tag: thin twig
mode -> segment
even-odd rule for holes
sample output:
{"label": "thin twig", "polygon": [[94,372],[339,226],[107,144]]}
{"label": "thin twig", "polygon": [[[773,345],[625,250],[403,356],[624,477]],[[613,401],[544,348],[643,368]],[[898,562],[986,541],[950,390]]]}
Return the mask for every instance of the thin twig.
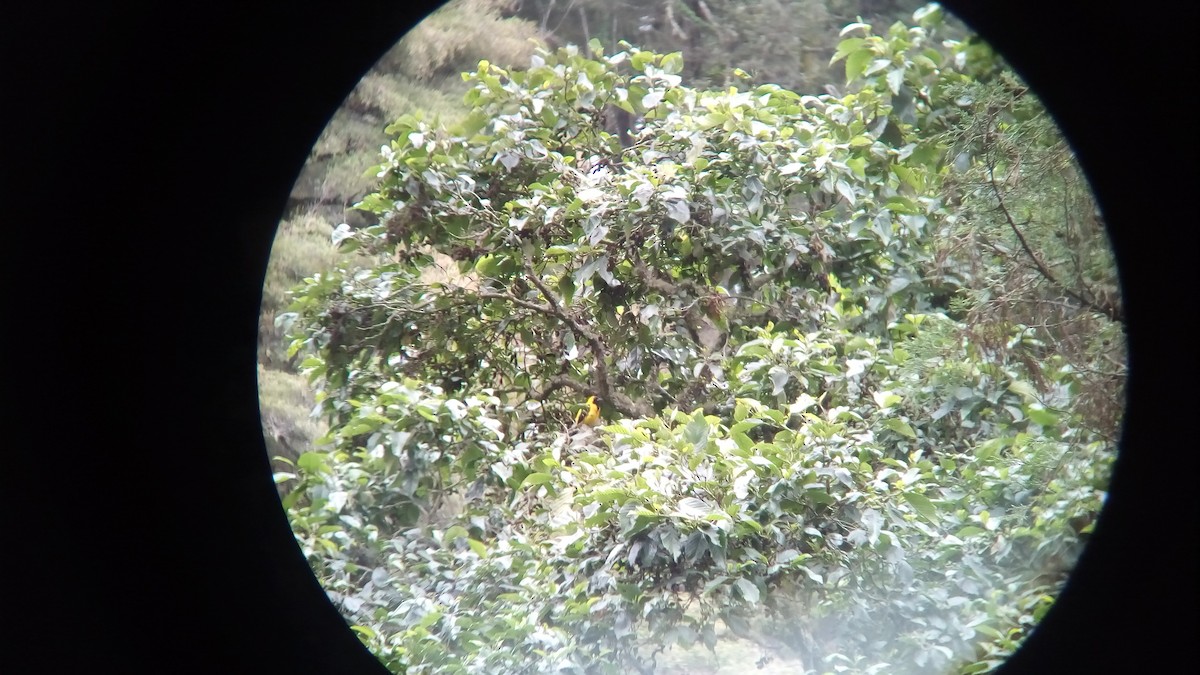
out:
{"label": "thin twig", "polygon": [[1017,238],[1022,248],[1031,260],[1039,273],[1054,286],[1084,306],[1100,313],[1116,323],[1122,323],[1122,318],[1113,306],[1108,303],[1102,306],[1061,283],[1036,254],[1033,250],[1008,208],[1001,191],[995,180],[994,164],[989,154],[987,162],[989,181],[997,201],[998,209]]}

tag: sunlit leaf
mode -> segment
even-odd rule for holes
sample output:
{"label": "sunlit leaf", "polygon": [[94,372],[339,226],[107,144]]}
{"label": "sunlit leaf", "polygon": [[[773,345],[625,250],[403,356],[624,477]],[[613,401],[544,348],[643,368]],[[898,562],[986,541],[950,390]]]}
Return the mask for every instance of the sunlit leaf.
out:
{"label": "sunlit leaf", "polygon": [[713,507],[701,500],[693,497],[685,497],[679,501],[677,507],[679,512],[687,517],[698,518],[712,514],[714,511]]}
{"label": "sunlit leaf", "polygon": [[551,482],[553,479],[553,475],[546,473],[536,472],[528,475],[525,478],[522,482],[522,487],[541,485]]}
{"label": "sunlit leaf", "polygon": [[1035,423],[1042,426],[1054,426],[1059,422],[1057,414],[1036,405],[1024,407],[1025,414]]}
{"label": "sunlit leaf", "polygon": [[863,48],[849,54],[846,59],[845,72],[847,82],[852,82],[861,76],[874,56],[873,50]]}

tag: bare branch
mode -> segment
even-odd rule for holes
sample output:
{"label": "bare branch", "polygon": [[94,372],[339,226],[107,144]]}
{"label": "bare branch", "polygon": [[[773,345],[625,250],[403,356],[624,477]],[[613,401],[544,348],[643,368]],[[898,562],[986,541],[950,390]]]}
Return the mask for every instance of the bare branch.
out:
{"label": "bare branch", "polygon": [[1122,315],[1112,303],[1099,304],[1070,288],[1061,282],[1035,253],[1008,208],[1000,188],[995,179],[995,166],[991,156],[987,155],[988,178],[993,192],[997,200],[998,209],[1017,238],[1021,247],[1032,261],[1037,271],[1055,287],[1087,308],[1102,314],[1114,322],[1118,323],[1122,322]]}

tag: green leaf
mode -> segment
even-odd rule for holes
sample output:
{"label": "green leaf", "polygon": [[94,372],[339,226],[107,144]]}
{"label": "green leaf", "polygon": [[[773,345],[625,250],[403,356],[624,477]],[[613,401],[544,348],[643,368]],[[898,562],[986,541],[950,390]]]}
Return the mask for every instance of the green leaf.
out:
{"label": "green leaf", "polygon": [[861,76],[875,55],[872,50],[868,48],[863,48],[848,55],[845,66],[846,80],[849,83],[854,81]]}
{"label": "green leaf", "polygon": [[683,200],[671,200],[666,202],[667,213],[668,217],[681,224],[685,224],[689,222],[690,218],[690,210],[687,202]]}
{"label": "green leaf", "polygon": [[744,578],[739,578],[734,582],[734,586],[737,590],[743,599],[752,604],[757,604],[760,596],[758,588],[754,583]]}
{"label": "green leaf", "polygon": [[920,212],[917,206],[912,200],[902,196],[897,195],[889,198],[885,203],[885,207],[892,212],[902,214],[915,214]]}
{"label": "green leaf", "polygon": [[879,408],[884,409],[891,407],[903,401],[902,397],[889,391],[876,391],[871,393],[873,399]]}
{"label": "green leaf", "polygon": [[592,501],[604,504],[615,504],[620,505],[625,503],[629,497],[629,493],[623,488],[608,488],[594,491],[587,495]]}
{"label": "green leaf", "polygon": [[663,516],[643,508],[636,510],[633,519],[626,528],[622,531],[622,535],[627,538],[633,538],[649,529],[649,528],[662,520]]}
{"label": "green leaf", "polygon": [[601,509],[595,514],[584,520],[584,526],[590,528],[595,528],[603,525],[614,518],[616,515],[613,511],[606,509]]}
{"label": "green leaf", "polygon": [[923,191],[923,178],[914,170],[906,166],[897,164],[892,167],[892,171],[906,184],[913,189],[919,191]]}
{"label": "green leaf", "polygon": [[487,277],[492,277],[497,275],[499,271],[499,265],[497,256],[489,254],[478,259],[473,269],[481,275]]}
{"label": "green leaf", "polygon": [[537,472],[527,475],[521,484],[521,487],[540,485],[548,483],[553,480],[553,475],[546,473]]}
{"label": "green leaf", "polygon": [[576,287],[582,287],[597,274],[598,270],[607,266],[609,256],[605,255],[597,258],[590,258],[574,273],[573,278]]}
{"label": "green leaf", "polygon": [[796,549],[788,549],[779,553],[776,558],[776,562],[781,565],[790,563],[794,561],[802,558],[802,554]]}
{"label": "green leaf", "polygon": [[485,544],[473,538],[468,538],[467,542],[469,546],[476,555],[482,558],[487,556],[487,548]]}
{"label": "green leaf", "polygon": [[640,71],[644,71],[647,64],[652,64],[656,55],[652,52],[642,51],[634,54],[631,59],[631,65],[634,70]]}
{"label": "green leaf", "polygon": [[923,26],[936,25],[942,22],[944,14],[940,5],[930,3],[916,10],[913,15],[913,20],[919,25]]}
{"label": "green leaf", "polygon": [[847,181],[839,179],[835,184],[836,190],[847,202],[849,205],[853,206],[856,202],[856,194],[852,186]]}
{"label": "green leaf", "polygon": [[975,450],[975,455],[978,459],[985,460],[995,456],[1001,448],[1005,447],[1011,442],[1011,438],[1006,437],[991,438],[978,446]]}
{"label": "green leaf", "polygon": [[305,452],[298,458],[296,463],[299,468],[311,474],[331,474],[332,470],[326,462],[327,458],[326,453],[312,452]]}
{"label": "green leaf", "polygon": [[718,575],[707,582],[702,592],[702,595],[708,595],[728,581],[730,577],[723,575]]}
{"label": "green leaf", "polygon": [[902,495],[908,503],[919,513],[928,520],[936,523],[938,519],[936,506],[924,495],[916,492],[906,491]]}
{"label": "green leaf", "polygon": [[685,497],[679,501],[677,508],[678,512],[683,515],[690,518],[701,518],[714,513],[714,508],[700,499],[693,497]]}
{"label": "green leaf", "polygon": [[[866,179],[866,168],[867,162],[865,158],[861,157],[852,157],[846,160],[847,167],[850,167],[854,175],[862,179]],[[867,144],[871,144],[871,141],[865,137],[859,136],[858,138],[865,139]],[[854,141],[851,141],[852,146]]]}
{"label": "green leaf", "polygon": [[892,60],[880,58],[874,60],[864,73],[865,76],[870,76],[882,71],[892,65]]}
{"label": "green leaf", "polygon": [[845,25],[839,32],[839,36],[843,36],[856,30],[861,30],[869,34],[871,28],[870,24],[859,22],[855,22]]}
{"label": "green leaf", "polygon": [[703,412],[698,410],[685,427],[683,436],[685,440],[692,444],[696,450],[703,450],[707,445],[710,426],[704,418]]}
{"label": "green leaf", "polygon": [[806,566],[799,566],[799,570],[808,576],[810,579],[818,584],[824,584],[824,580],[821,574],[820,574]]}
{"label": "green leaf", "polygon": [[300,490],[293,490],[293,491],[285,495],[281,501],[284,510],[290,512],[292,509],[304,494],[304,491]]}
{"label": "green leaf", "polygon": [[434,610],[423,616],[417,624],[418,627],[427,629],[439,621],[442,616],[442,612]]}
{"label": "green leaf", "polygon": [[682,52],[674,52],[663,55],[660,66],[665,73],[672,74],[677,74],[682,72],[683,64]]}
{"label": "green leaf", "polygon": [[565,244],[561,245],[555,245],[547,247],[544,252],[545,255],[551,257],[567,257],[575,255],[579,248],[577,244]]}
{"label": "green leaf", "polygon": [[1058,416],[1054,413],[1039,406],[1027,406],[1024,409],[1027,416],[1035,423],[1044,427],[1048,427],[1057,425],[1059,420]]}
{"label": "green leaf", "polygon": [[887,418],[882,423],[884,427],[911,439],[916,440],[917,436],[914,430],[910,425],[899,419],[895,418]]}
{"label": "green leaf", "polygon": [[1018,380],[1014,380],[1008,384],[1008,390],[1016,393],[1024,398],[1028,402],[1036,401],[1038,398],[1038,393],[1030,383]]}
{"label": "green leaf", "polygon": [[745,452],[750,450],[754,445],[754,441],[743,431],[730,431],[730,437],[741,451]]}
{"label": "green leaf", "polygon": [[790,375],[787,370],[778,366],[773,366],[768,373],[773,387],[772,394],[777,396],[783,393],[784,389],[790,378]]}
{"label": "green leaf", "polygon": [[864,38],[849,38],[839,42],[835,53],[830,62],[831,65],[844,58],[851,53],[859,50],[862,45],[866,42]]}
{"label": "green leaf", "polygon": [[763,525],[752,517],[748,515],[738,519],[738,535],[747,535],[760,533],[764,530]]}
{"label": "green leaf", "polygon": [[479,110],[474,110],[464,119],[460,122],[454,130],[457,135],[469,138],[474,136],[487,125],[491,117]]}
{"label": "green leaf", "polygon": [[459,538],[467,538],[469,533],[466,529],[460,525],[453,525],[445,531],[442,538],[443,544],[448,545],[454,543]]}
{"label": "green leaf", "polygon": [[559,280],[556,289],[562,297],[563,303],[569,305],[573,302],[576,288],[576,285],[572,277],[568,275],[563,275]]}

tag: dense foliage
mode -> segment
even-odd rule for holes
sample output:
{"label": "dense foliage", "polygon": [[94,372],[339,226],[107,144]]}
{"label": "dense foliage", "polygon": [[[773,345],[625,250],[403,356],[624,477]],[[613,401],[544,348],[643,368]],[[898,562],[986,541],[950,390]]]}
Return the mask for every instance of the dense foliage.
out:
{"label": "dense foliage", "polygon": [[[335,113],[313,147],[288,199],[288,206],[277,230],[262,296],[258,351],[261,413],[269,454],[293,461],[326,431],[323,421],[308,417],[314,406],[313,395],[295,360],[287,357],[288,338],[274,325],[275,318],[288,307],[287,292],[308,275],[334,267],[341,256],[330,243],[329,231],[341,221],[361,226],[378,222],[375,215],[352,207],[374,188],[375,176],[364,171],[377,162],[380,144],[388,140],[384,126],[406,113],[421,110],[441,115],[444,121],[465,115],[461,99],[468,85],[460,78],[461,70],[473,68],[483,56],[504,66],[528,63],[538,34],[537,25],[511,16],[511,0],[452,0],[408,33],[369,70]],[[282,470],[286,463],[275,459],[274,465]]]}
{"label": "dense foliage", "polygon": [[[335,230],[334,241],[369,262],[306,278],[279,324],[291,332],[331,429],[326,446],[299,456],[285,504],[312,566],[368,645],[396,672],[646,672],[672,646],[715,645],[719,628],[797,657],[813,672],[983,672],[999,662],[1048,609],[1104,498],[1114,422],[1086,396],[1098,385],[1087,374],[1099,359],[1120,359],[1119,304],[1101,230],[1067,222],[1082,245],[1058,245],[1060,199],[1086,203],[1077,173],[1060,190],[1035,176],[1033,156],[1071,160],[1034,100],[987,50],[977,43],[935,41],[941,10],[931,5],[879,36],[863,23],[847,26],[836,55],[854,89],[844,97],[800,95],[776,85],[708,91],[682,85],[682,57],[632,47],[607,56],[598,44],[538,52],[527,70],[504,70],[485,61],[467,75],[469,115],[450,127],[409,115],[389,125],[375,192],[360,205],[380,215],[379,225]],[[606,422],[595,428],[574,422],[585,398],[595,395]],[[1109,340],[1103,349],[1077,335],[1086,322]],[[1036,323],[1046,302],[1064,306],[1060,321]]]}

